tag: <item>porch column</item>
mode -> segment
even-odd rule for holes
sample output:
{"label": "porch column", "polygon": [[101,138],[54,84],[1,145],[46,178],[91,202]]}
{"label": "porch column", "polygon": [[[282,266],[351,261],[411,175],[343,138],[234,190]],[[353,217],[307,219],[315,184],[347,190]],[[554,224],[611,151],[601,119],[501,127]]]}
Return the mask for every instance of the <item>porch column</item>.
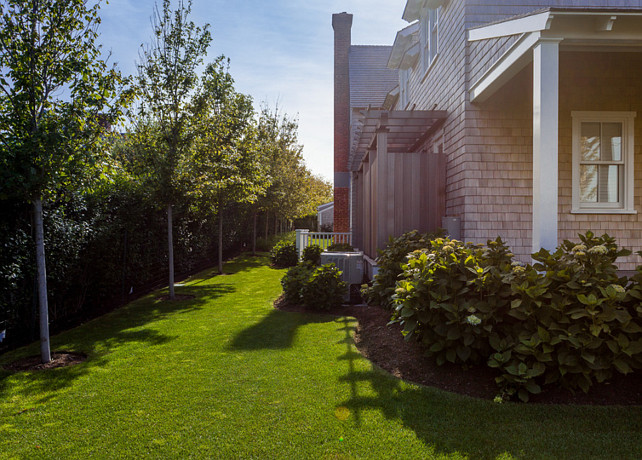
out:
{"label": "porch column", "polygon": [[532,249],[534,253],[542,248],[552,250],[557,246],[558,224],[558,122],[559,100],[559,43],[562,39],[542,39],[533,47],[533,69],[534,73],[533,86],[533,210],[532,233]]}
{"label": "porch column", "polygon": [[391,219],[389,197],[390,192],[388,189],[388,176],[390,172],[388,168],[388,129],[383,127],[378,129],[376,133],[377,140],[376,155],[377,169],[376,173],[377,175],[376,184],[377,182],[376,203],[377,213],[374,217],[377,228],[376,249],[382,249],[387,245],[389,234],[389,220]]}

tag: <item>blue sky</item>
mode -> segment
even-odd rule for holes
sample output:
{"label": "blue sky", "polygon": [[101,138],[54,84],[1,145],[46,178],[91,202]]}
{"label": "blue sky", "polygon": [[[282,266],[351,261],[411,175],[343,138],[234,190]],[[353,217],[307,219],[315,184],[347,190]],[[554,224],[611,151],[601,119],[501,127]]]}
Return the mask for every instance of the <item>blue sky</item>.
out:
{"label": "blue sky", "polygon": [[[257,108],[263,101],[274,107],[277,102],[282,110],[292,116],[298,115],[300,141],[304,146],[304,156],[309,169],[329,180],[333,178],[333,33],[330,14],[344,11],[354,14],[352,33],[353,44],[392,44],[396,32],[407,24],[400,19],[406,0],[332,0],[320,1],[298,0],[193,0],[192,20],[200,25],[210,23],[213,37],[207,60],[223,54],[231,59],[231,72],[236,82],[236,90],[253,96]],[[104,49],[112,52],[112,62],[117,62],[123,74],[134,74],[140,45],[149,41],[151,34],[150,20],[154,4],[154,0],[110,0],[108,4],[103,4],[101,10],[102,23],[99,30]]]}

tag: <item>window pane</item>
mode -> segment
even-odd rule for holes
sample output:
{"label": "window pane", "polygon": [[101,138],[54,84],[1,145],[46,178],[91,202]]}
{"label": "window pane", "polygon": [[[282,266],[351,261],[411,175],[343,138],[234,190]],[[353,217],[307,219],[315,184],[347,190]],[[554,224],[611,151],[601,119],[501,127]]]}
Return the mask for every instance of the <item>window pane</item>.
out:
{"label": "window pane", "polygon": [[595,161],[600,160],[600,122],[583,122],[581,125],[580,148],[583,161]]}
{"label": "window pane", "polygon": [[599,165],[599,203],[615,203],[619,202],[619,171],[620,167],[617,165]]}
{"label": "window pane", "polygon": [[580,198],[581,202],[592,203],[596,203],[598,194],[598,173],[597,166],[593,165],[580,165]]}
{"label": "window pane", "polygon": [[622,157],[622,123],[602,123],[602,161],[621,161]]}

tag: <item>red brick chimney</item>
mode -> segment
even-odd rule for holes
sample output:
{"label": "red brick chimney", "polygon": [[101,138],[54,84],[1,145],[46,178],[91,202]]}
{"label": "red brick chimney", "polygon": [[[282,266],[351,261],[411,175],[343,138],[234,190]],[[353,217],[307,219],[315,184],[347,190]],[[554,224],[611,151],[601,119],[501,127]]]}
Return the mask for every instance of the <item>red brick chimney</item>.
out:
{"label": "red brick chimney", "polygon": [[350,232],[350,205],[349,201],[350,189],[350,174],[348,170],[348,159],[350,148],[349,142],[350,134],[350,90],[349,67],[349,54],[351,43],[351,30],[353,15],[344,12],[332,15],[332,24],[334,31],[334,232]]}

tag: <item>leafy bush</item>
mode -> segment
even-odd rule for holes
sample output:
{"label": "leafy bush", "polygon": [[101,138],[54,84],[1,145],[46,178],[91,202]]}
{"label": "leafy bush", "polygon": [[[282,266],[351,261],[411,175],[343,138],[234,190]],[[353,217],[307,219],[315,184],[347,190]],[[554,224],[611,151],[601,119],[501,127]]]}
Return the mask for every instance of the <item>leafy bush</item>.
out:
{"label": "leafy bush", "polygon": [[560,385],[571,390],[581,389],[586,393],[595,382],[603,382],[611,378],[615,372],[626,374],[641,366],[642,340],[640,322],[633,304],[626,305],[627,279],[618,277],[614,263],[617,257],[631,254],[628,250],[618,249],[613,238],[606,235],[598,237],[587,231],[578,244],[565,240],[553,254],[543,249],[533,255],[535,265],[525,267],[511,280],[512,300],[509,315],[517,321],[512,328],[504,331],[500,340],[492,344],[495,351],[487,363],[503,372],[497,381],[508,395],[517,392],[521,400],[528,400],[528,393],[540,393],[542,385]]}
{"label": "leafy bush", "polygon": [[344,298],[347,292],[347,284],[341,280],[341,272],[334,264],[330,263],[317,268],[314,271],[307,282],[303,287],[301,291],[302,302],[306,307],[325,310],[341,306]]}
{"label": "leafy bush", "polygon": [[393,309],[393,301],[392,297],[395,291],[396,282],[398,281],[399,275],[403,272],[402,265],[406,263],[408,254],[416,250],[430,247],[430,241],[438,237],[443,236],[443,232],[427,233],[419,233],[416,229],[402,235],[396,239],[390,238],[388,246],[384,249],[379,251],[379,255],[377,261],[378,272],[375,276],[371,287],[364,290],[364,295],[368,304],[381,306],[389,309]]}
{"label": "leafy bush", "polygon": [[298,304],[302,303],[302,290],[311,277],[314,267],[307,263],[302,263],[290,268],[281,280],[281,284],[283,288],[286,301],[293,304]]}
{"label": "leafy bush", "polygon": [[271,263],[277,267],[290,267],[295,266],[298,262],[298,256],[296,246],[294,242],[284,241],[280,241],[272,248],[271,255]]}
{"label": "leafy bush", "polygon": [[350,244],[346,243],[334,243],[330,245],[325,249],[329,252],[354,252],[354,249]]}
{"label": "leafy bush", "polygon": [[499,238],[486,248],[454,240],[438,238],[429,242],[431,248],[417,250],[409,255],[403,273],[403,279],[398,282],[393,298],[396,305],[393,317],[402,323],[406,339],[417,339],[427,349],[427,355],[434,356],[439,366],[445,362],[481,364],[486,362],[490,352],[489,337],[495,330],[503,315],[510,305],[510,286],[502,290],[501,275],[511,268],[511,255],[503,242]]}
{"label": "leafy bush", "polygon": [[320,265],[321,259],[321,254],[324,249],[317,245],[311,245],[304,248],[302,256],[302,260],[316,266]]}
{"label": "leafy bush", "polygon": [[483,247],[446,239],[434,239],[428,249],[417,250],[410,254],[394,295],[395,306],[394,319],[402,323],[406,339],[418,339],[437,362],[485,363],[501,372],[496,380],[504,396],[516,395],[523,400],[528,400],[529,394],[542,392],[542,386],[556,384],[572,390],[580,389],[586,392],[596,382],[605,382],[616,372],[625,374],[642,367],[642,266],[630,281],[617,275],[616,258],[631,253],[618,247],[608,235],[598,237],[588,232],[580,237],[580,245],[565,240],[554,253],[542,250],[533,255],[535,265],[524,265],[514,262],[507,246],[499,238]]}

